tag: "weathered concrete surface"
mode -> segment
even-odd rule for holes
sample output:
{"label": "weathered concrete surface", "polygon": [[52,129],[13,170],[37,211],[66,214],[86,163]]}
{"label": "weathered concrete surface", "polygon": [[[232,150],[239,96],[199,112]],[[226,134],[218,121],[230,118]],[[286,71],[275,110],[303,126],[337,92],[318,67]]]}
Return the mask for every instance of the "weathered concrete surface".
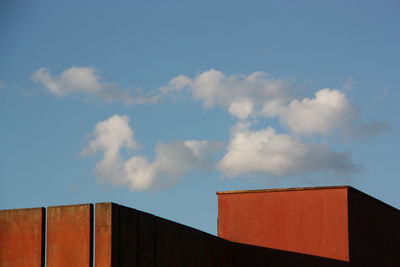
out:
{"label": "weathered concrete surface", "polygon": [[326,188],[312,188],[277,190],[262,190],[231,192],[218,192],[218,236],[236,242],[317,256],[345,261],[349,261],[348,219],[347,200],[347,187],[330,187]]}
{"label": "weathered concrete surface", "polygon": [[47,210],[47,257],[46,267],[53,267],[88,266],[92,266],[93,259],[92,258],[93,252],[92,245],[93,231],[92,227],[93,213],[93,204],[84,204],[82,205],[60,206],[49,207]]}
{"label": "weathered concrete surface", "polygon": [[44,232],[45,212],[45,208],[33,208],[29,209],[0,210],[0,267],[39,267],[44,266]]}

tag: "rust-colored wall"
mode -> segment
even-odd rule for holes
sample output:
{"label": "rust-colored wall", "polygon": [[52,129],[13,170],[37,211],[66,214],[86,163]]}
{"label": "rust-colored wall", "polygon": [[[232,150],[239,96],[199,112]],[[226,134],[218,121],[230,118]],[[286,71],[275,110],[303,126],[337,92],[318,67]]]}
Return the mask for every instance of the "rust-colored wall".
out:
{"label": "rust-colored wall", "polygon": [[305,190],[274,190],[258,192],[240,193],[219,193],[218,198],[218,236],[235,242],[295,252],[347,261],[349,260],[348,239],[347,187],[336,188]]}
{"label": "rust-colored wall", "polygon": [[350,261],[353,266],[376,266],[385,267],[400,266],[400,259],[399,255],[400,249],[400,211],[365,194],[357,190],[350,188],[348,193],[349,205],[349,230],[350,252]]}
{"label": "rust-colored wall", "polygon": [[[92,266],[92,256],[95,252],[95,267],[122,267],[129,266],[152,267],[161,266],[165,267],[190,266],[228,267],[259,266],[348,266],[343,262],[306,255],[235,243],[171,221],[143,212],[112,203],[101,203],[96,205],[95,218],[95,251],[92,250],[92,240],[93,208],[91,204],[84,205],[49,207],[47,211],[47,266]],[[40,251],[44,246],[43,238],[39,238],[43,234],[45,209],[29,209],[23,210],[0,211],[0,245],[1,251],[0,266],[44,266],[44,261],[40,261],[44,251]],[[39,259],[37,265],[30,257],[32,251],[36,251],[34,256]],[[41,244],[35,246],[31,242],[41,240]],[[10,248],[19,248],[14,250]]]}
{"label": "rust-colored wall", "polygon": [[[104,203],[96,204],[95,233],[96,251],[93,251],[93,204],[67,206],[49,207],[47,211],[47,266],[92,266],[92,257],[95,252],[97,267],[130,266],[150,267],[163,266],[167,267],[186,266],[331,266],[400,266],[400,259],[397,254],[400,250],[400,211],[353,188],[344,187],[285,190],[267,190],[243,193],[219,193],[219,235],[232,241],[216,237],[193,228],[140,211],[112,203]],[[8,210],[0,211],[0,267],[21,266],[44,266],[44,246],[45,208],[36,209]]]}
{"label": "rust-colored wall", "polygon": [[39,267],[44,266],[44,232],[45,212],[45,208],[33,208],[29,209],[7,210],[0,210],[0,267]]}
{"label": "rust-colored wall", "polygon": [[[97,203],[95,207],[95,267],[112,267],[116,266],[120,267],[131,266],[147,266],[147,265],[139,262],[139,255],[138,238],[139,233],[138,229],[139,217],[139,211],[113,203]],[[154,251],[153,247],[149,250]],[[151,214],[147,216],[153,217]]]}
{"label": "rust-colored wall", "polygon": [[97,203],[95,213],[95,267],[118,266],[138,266],[142,267],[165,266],[217,266],[221,267],[226,266],[233,266],[230,242],[221,239],[200,231],[147,213],[112,203]]}
{"label": "rust-colored wall", "polygon": [[95,219],[96,225],[95,266],[99,267],[118,266],[122,267],[129,266],[152,267],[160,266],[167,267],[192,267],[196,266],[221,267],[273,266],[347,266],[345,262],[338,261],[301,254],[239,244],[228,241],[181,224],[158,217],[153,215],[112,203],[101,203],[96,205]]}
{"label": "rust-colored wall", "polygon": [[119,209],[117,204],[111,203],[97,203],[95,206],[95,267],[114,267],[119,266],[119,256],[117,253],[119,250],[119,235],[113,235],[116,231],[118,234],[119,228],[118,220],[119,216]]}
{"label": "rust-colored wall", "polygon": [[86,204],[82,205],[62,206],[49,207],[47,210],[47,256],[46,267],[63,267],[78,266],[83,267],[88,266],[92,267],[92,241],[93,235],[92,231],[93,209],[93,204]]}

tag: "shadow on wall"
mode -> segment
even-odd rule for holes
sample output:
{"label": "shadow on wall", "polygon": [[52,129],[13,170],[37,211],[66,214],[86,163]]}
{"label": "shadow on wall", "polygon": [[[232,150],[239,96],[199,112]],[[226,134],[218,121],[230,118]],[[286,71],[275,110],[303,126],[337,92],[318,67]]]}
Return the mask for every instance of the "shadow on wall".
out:
{"label": "shadow on wall", "polygon": [[[47,245],[46,266],[93,266],[93,223],[95,228],[95,266],[172,266],[295,266],[346,266],[344,262],[318,257],[235,243],[171,221],[140,211],[112,203],[98,203],[95,207],[95,218],[93,222],[93,204],[47,207]],[[6,210],[0,211],[0,266],[26,266],[35,267],[44,266],[45,230],[45,208],[36,208],[34,209]]]}
{"label": "shadow on wall", "polygon": [[[396,253],[400,250],[399,211],[360,192],[349,187],[329,188],[340,195],[345,193],[346,215],[348,211],[348,225],[349,237],[347,246],[351,260],[341,260],[278,249],[269,248],[247,244],[242,239],[235,242],[208,234],[198,230],[137,210],[112,203],[97,203],[93,211],[93,204],[47,207],[47,232],[45,236],[46,208],[41,208],[0,211],[0,267],[25,266],[45,266],[49,267],[78,266],[94,266],[102,267],[129,266],[236,266],[400,266]],[[316,209],[309,209],[300,203],[306,204],[308,196],[317,201],[323,201],[327,194],[320,194],[321,200],[316,199],[315,190],[327,190],[326,188],[302,190],[302,197],[289,197],[297,190],[287,190],[280,197],[296,200],[297,204],[293,207],[281,200],[281,209],[289,208],[287,212],[296,214],[296,206],[302,209],[301,215],[289,226],[297,231],[297,226],[314,228],[316,232],[320,231],[312,223],[308,224],[301,220],[309,221],[308,211],[315,213]],[[228,213],[238,214],[235,205],[231,206],[229,211],[223,210],[230,206],[225,203],[219,211],[219,227],[235,226],[235,217]],[[323,218],[328,221],[332,219],[325,209],[330,205],[319,205],[322,213],[313,219],[324,224]],[[280,210],[280,217],[276,217],[275,221],[285,223],[285,219],[291,216]],[[255,225],[248,224],[246,228],[259,227],[256,216],[249,220]],[[271,213],[270,206],[260,204],[266,214]],[[241,197],[251,197],[261,192],[247,192],[248,196],[241,193]],[[309,237],[303,235],[304,240],[303,247],[311,247],[308,243]],[[237,194],[230,194],[224,201],[233,201]],[[282,238],[287,238],[286,228],[280,228]],[[302,235],[293,235],[294,240]],[[322,237],[318,232],[314,237]],[[272,193],[264,191],[264,195]],[[303,229],[305,233],[311,229]],[[47,250],[45,260],[45,247]]]}

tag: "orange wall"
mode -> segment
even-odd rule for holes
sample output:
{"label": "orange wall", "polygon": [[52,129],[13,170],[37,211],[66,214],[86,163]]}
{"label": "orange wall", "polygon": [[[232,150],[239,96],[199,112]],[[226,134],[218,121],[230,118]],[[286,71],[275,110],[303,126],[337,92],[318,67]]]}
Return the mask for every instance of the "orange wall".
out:
{"label": "orange wall", "polygon": [[[112,207],[117,205],[116,204],[110,203],[104,203],[100,204],[96,204],[95,209],[95,267],[112,267],[119,266],[119,257],[116,253],[119,249],[119,240],[115,240],[118,236],[113,236],[112,232],[117,232],[119,228],[118,220],[113,220],[113,216],[119,218],[118,214],[114,214],[119,210]],[[113,251],[115,255],[113,257]]]}
{"label": "orange wall", "polygon": [[61,206],[49,207],[47,210],[47,255],[46,267],[64,267],[76,266],[87,267],[92,266],[92,228],[93,206],[92,204],[85,204],[81,205]]}
{"label": "orange wall", "polygon": [[33,208],[29,209],[7,210],[0,210],[0,267],[39,267],[44,266],[44,232],[45,212],[45,208]]}
{"label": "orange wall", "polygon": [[[250,266],[349,266],[346,262],[285,251],[235,243],[171,221],[140,211],[112,203],[96,203],[95,221],[93,221],[93,204],[51,207],[47,208],[47,252],[46,263],[48,267],[77,266],[92,266],[94,254],[96,267],[131,266],[151,267],[158,266],[172,267],[181,266],[239,267]],[[44,266],[44,253],[45,243],[44,236],[45,208],[35,209],[0,211],[0,267],[29,266]],[[95,240],[95,252],[93,248],[93,236]],[[93,224],[95,224],[95,233],[93,233]]]}
{"label": "orange wall", "polygon": [[294,190],[274,190],[258,192],[240,193],[218,193],[218,236],[236,242],[313,255],[346,261],[349,259],[347,195],[347,188],[330,188],[332,189]]}
{"label": "orange wall", "polygon": [[112,203],[97,203],[95,215],[96,230],[95,243],[95,267],[102,267],[116,266],[121,267],[129,266],[152,267],[156,266],[173,267],[181,266],[190,267],[198,266],[217,267],[269,266],[349,266],[346,262],[317,257],[313,256],[234,243],[186,226],[147,213]]}

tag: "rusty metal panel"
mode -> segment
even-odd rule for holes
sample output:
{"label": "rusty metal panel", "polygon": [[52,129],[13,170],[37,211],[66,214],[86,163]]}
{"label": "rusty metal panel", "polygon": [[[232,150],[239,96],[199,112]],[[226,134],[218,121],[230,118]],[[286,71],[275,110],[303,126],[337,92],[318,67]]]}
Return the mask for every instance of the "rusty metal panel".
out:
{"label": "rusty metal panel", "polygon": [[138,218],[138,214],[137,210],[133,209],[124,206],[120,206],[119,216],[119,237],[120,243],[119,247],[120,255],[120,267],[131,266],[131,267],[138,266],[139,262],[138,247],[138,237],[139,227]]}
{"label": "rusty metal panel", "polygon": [[347,187],[336,187],[332,188],[314,188],[310,190],[266,190],[234,193],[236,192],[218,193],[218,236],[236,242],[324,257],[346,261],[349,261],[348,228],[347,193]]}
{"label": "rusty metal panel", "polygon": [[217,259],[220,253],[217,249],[217,240],[212,236],[208,234],[195,229],[190,229],[184,232],[190,231],[192,238],[188,237],[185,241],[189,244],[192,251],[188,251],[188,257],[192,252],[193,256],[194,266],[212,266],[219,267]]}
{"label": "rusty metal panel", "polygon": [[349,205],[349,232],[350,254],[350,261],[353,266],[400,266],[400,260],[399,256],[400,248],[400,211],[374,198],[355,189],[350,188],[348,193]]}
{"label": "rusty metal panel", "polygon": [[155,217],[157,230],[156,249],[157,264],[163,264],[160,266],[169,266],[173,267],[178,266],[190,266],[194,267],[211,266],[209,267],[233,266],[231,265],[224,265],[225,261],[230,259],[224,259],[225,255],[223,245],[229,246],[228,241],[222,240],[222,242],[216,237],[206,233],[184,225],[158,217]]}
{"label": "rusty metal panel", "polygon": [[44,208],[29,208],[31,209],[0,210],[0,267],[39,267],[44,266],[44,244],[45,210]]}
{"label": "rusty metal panel", "polygon": [[261,247],[254,246],[232,242],[233,254],[233,265],[229,265],[231,266],[297,266],[318,267],[325,266],[329,267],[350,266],[349,262],[303,254]]}
{"label": "rusty metal panel", "polygon": [[139,244],[138,249],[138,267],[152,267],[157,266],[156,255],[156,239],[157,237],[155,216],[153,215],[142,212],[138,212],[139,231],[138,236],[138,240]]}
{"label": "rusty metal panel", "polygon": [[95,206],[95,267],[112,267],[119,266],[119,205],[112,203],[97,203]]}
{"label": "rusty metal panel", "polygon": [[130,208],[113,203],[97,203],[95,207],[95,267],[101,267],[116,266],[120,267],[129,266],[138,266],[139,262],[139,251],[138,246],[139,218],[138,211]]}
{"label": "rusty metal panel", "polygon": [[60,206],[49,207],[47,210],[47,257],[46,266],[51,267],[88,266],[92,266],[93,258],[92,259],[93,252],[92,245],[93,235],[93,204],[84,204],[82,205]]}
{"label": "rusty metal panel", "polygon": [[187,253],[183,245],[184,240],[182,240],[178,233],[177,224],[163,219],[155,216],[156,224],[156,230],[157,234],[156,239],[156,252],[157,262],[161,263],[162,262],[164,266],[184,266],[179,264],[180,262],[184,262],[186,266],[191,266],[187,261]]}
{"label": "rusty metal panel", "polygon": [[216,238],[216,246],[215,251],[217,251],[216,260],[216,264],[215,266],[227,267],[234,266],[241,266],[239,265],[234,265],[233,258],[233,253],[232,242],[220,238]]}

